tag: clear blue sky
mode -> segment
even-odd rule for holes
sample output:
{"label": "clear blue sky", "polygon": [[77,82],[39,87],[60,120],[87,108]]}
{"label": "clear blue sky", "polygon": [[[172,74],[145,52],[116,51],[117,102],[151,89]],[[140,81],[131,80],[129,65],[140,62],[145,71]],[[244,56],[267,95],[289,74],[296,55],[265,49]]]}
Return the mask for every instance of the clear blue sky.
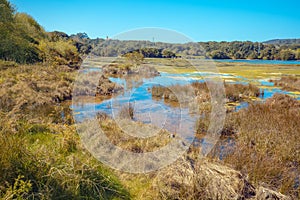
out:
{"label": "clear blue sky", "polygon": [[284,38],[300,38],[300,0],[254,0],[250,1],[236,0],[164,0],[151,0],[147,1],[141,0],[108,0],[104,1],[100,0],[11,0],[19,12],[26,12],[32,16],[48,31],[58,30],[70,34],[80,32],[86,32],[91,38],[113,36],[121,32],[142,27],[157,27],[175,30],[185,34],[195,41],[227,41],[240,40],[263,41],[271,39]]}

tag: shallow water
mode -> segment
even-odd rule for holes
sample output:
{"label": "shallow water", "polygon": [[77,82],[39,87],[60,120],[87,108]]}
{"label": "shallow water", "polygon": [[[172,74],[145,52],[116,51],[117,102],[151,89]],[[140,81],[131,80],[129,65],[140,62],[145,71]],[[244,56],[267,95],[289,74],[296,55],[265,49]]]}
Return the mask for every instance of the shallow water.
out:
{"label": "shallow water", "polygon": [[175,106],[174,104],[168,103],[161,99],[153,98],[151,92],[151,87],[159,85],[166,87],[177,84],[184,85],[188,84],[196,80],[194,80],[185,75],[178,78],[178,74],[174,74],[162,73],[161,75],[153,78],[144,78],[137,82],[120,78],[110,78],[110,80],[123,86],[124,86],[124,93],[120,94],[117,96],[99,103],[89,102],[83,103],[79,105],[72,105],[72,108],[75,114],[75,121],[81,121],[88,118],[94,118],[98,112],[104,112],[114,118],[118,116],[121,109],[130,103],[134,108],[134,120],[142,122],[146,124],[151,124],[163,129],[165,129],[173,133],[184,135],[185,138],[190,140],[195,134],[195,126],[198,116],[191,113],[188,108],[184,108],[179,105]]}
{"label": "shallow water", "polygon": [[[100,102],[85,102],[83,101],[79,104],[70,106],[75,114],[75,120],[79,122],[85,119],[94,118],[98,112],[104,112],[113,117],[117,117],[121,109],[130,103],[134,108],[134,115],[133,120],[142,122],[146,124],[151,124],[162,129],[166,129],[172,133],[178,134],[189,141],[199,143],[205,150],[205,147],[210,145],[206,140],[194,140],[195,132],[195,126],[198,119],[199,115],[191,113],[188,108],[166,102],[162,99],[153,98],[151,92],[151,87],[159,85],[166,87],[177,84],[184,85],[197,81],[204,82],[206,78],[210,78],[218,76],[225,77],[233,77],[229,74],[219,74],[205,72],[174,74],[162,72],[160,76],[149,78],[138,78],[136,77],[132,79],[114,78],[110,78],[110,80],[123,86],[124,86],[124,92],[107,100],[104,100]],[[260,98],[262,102],[276,94],[277,93],[291,94],[292,93],[274,87],[274,83],[272,83],[267,80],[256,80],[263,91],[264,91],[264,95]],[[219,156],[222,159],[228,152],[224,151],[226,145],[230,144],[234,144],[231,139],[219,146],[220,151]],[[243,77],[237,77],[239,81],[233,83],[247,84],[254,80],[249,80]],[[101,74],[101,70],[94,68],[88,68],[83,70],[84,73],[92,72]],[[248,102],[243,102],[236,106],[236,111],[248,107]],[[293,95],[298,99],[300,100],[300,95]]]}

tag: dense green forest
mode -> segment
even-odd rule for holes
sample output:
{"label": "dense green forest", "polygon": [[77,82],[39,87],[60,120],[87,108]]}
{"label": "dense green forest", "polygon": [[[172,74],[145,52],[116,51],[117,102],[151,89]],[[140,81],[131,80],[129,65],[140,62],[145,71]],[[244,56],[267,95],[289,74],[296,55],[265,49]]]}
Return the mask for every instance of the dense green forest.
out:
{"label": "dense green forest", "polygon": [[107,39],[109,40],[99,39],[91,39],[84,33],[69,36],[79,44],[81,44],[78,47],[82,53],[87,53],[92,50],[93,54],[99,56],[119,56],[138,49],[146,57],[155,57],[159,58],[168,57],[166,58],[175,57],[197,57],[217,59],[253,59],[276,60],[300,60],[300,44],[299,40],[292,40],[287,43],[271,44],[247,41],[219,42],[197,42],[181,44],[165,43],[161,42],[139,41],[126,41]]}

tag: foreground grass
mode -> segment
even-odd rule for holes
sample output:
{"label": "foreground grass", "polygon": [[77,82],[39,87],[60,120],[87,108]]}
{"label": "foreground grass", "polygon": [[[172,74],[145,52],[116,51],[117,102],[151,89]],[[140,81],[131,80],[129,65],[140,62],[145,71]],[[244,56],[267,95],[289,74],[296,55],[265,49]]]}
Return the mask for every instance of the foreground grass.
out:
{"label": "foreground grass", "polygon": [[298,120],[300,116],[300,103],[296,100],[286,95],[281,95],[277,94],[264,104],[249,105],[250,107],[233,114],[228,120],[227,124],[236,134],[236,145],[232,153],[224,161],[230,164],[243,173],[248,174],[251,181],[256,184],[265,184],[281,192],[295,197],[296,199],[300,197],[299,179],[300,169],[299,165],[300,161],[300,148],[298,139],[300,135],[300,125]]}
{"label": "foreground grass", "polygon": [[[246,176],[248,176],[250,181],[255,187],[264,186],[292,197],[296,200],[300,198],[299,176],[300,172],[300,148],[299,144],[300,128],[299,120],[300,114],[300,102],[287,95],[280,94],[276,94],[264,103],[250,104],[248,108],[242,109],[237,112],[232,112],[228,114],[223,128],[221,132],[221,139],[210,154],[211,157],[221,163],[232,167]],[[205,135],[209,124],[210,117],[208,113],[204,118],[200,118],[197,125],[197,137],[200,141]],[[228,142],[228,138],[235,142]],[[222,160],[219,159],[222,154]]]}
{"label": "foreground grass", "polygon": [[16,66],[10,67],[1,67],[0,112],[0,144],[1,148],[0,159],[0,198],[5,199],[129,199],[129,194],[116,177],[114,173],[104,167],[96,160],[81,146],[80,139],[76,132],[69,107],[62,102],[71,98],[71,92],[73,79],[76,72],[66,67],[60,66]]}
{"label": "foreground grass", "polygon": [[[7,135],[1,134],[0,141],[2,152],[0,156],[0,164],[1,174],[0,178],[2,198],[7,199],[21,198],[24,199],[83,199],[87,198],[92,199],[129,199],[129,195],[114,175],[109,170],[104,168],[98,161],[93,159],[81,146],[79,142],[80,141],[73,128],[64,126],[65,127],[55,127],[51,132],[37,133],[27,133],[15,135]],[[57,131],[56,135],[53,131]]]}

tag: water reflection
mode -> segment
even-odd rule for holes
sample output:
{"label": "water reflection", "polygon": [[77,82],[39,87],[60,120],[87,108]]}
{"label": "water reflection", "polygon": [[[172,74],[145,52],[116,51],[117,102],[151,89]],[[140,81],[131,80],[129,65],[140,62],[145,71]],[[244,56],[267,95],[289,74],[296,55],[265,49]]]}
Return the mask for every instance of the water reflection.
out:
{"label": "water reflection", "polygon": [[[76,114],[75,117],[77,122],[87,118],[94,118],[97,112],[104,112],[112,117],[116,117],[124,105],[129,103],[134,106],[134,113],[133,120],[147,124],[151,124],[160,128],[168,130],[172,133],[176,133],[193,143],[194,146],[200,146],[205,153],[205,149],[211,149],[210,145],[213,145],[210,141],[203,138],[197,139],[194,140],[196,123],[200,115],[196,114],[192,114],[188,107],[183,107],[180,103],[166,100],[162,98],[153,97],[150,89],[154,86],[160,85],[166,87],[174,85],[186,85],[195,81],[204,82],[203,77],[213,77],[217,74],[206,72],[198,72],[196,73],[185,73],[181,74],[163,73],[159,76],[153,77],[141,77],[137,75],[129,76],[125,78],[115,77],[110,77],[109,79],[114,82],[124,86],[124,91],[116,96],[109,99],[102,99],[96,102],[97,98],[95,98],[80,105],[72,105],[72,108]],[[263,101],[271,97],[276,93],[292,94],[279,88],[274,88],[274,83],[270,82],[267,80],[257,80],[260,84],[261,89],[264,91],[264,95],[259,98]],[[221,160],[222,159],[231,152],[230,151],[234,145],[234,138],[226,138],[225,140],[221,140],[216,147],[215,150]],[[249,103],[247,102],[242,102],[235,107],[236,112],[237,111],[248,107]],[[245,84],[249,84],[250,80],[246,79],[241,76],[238,83]],[[85,72],[100,72],[99,68],[87,68]],[[231,77],[231,75],[223,74],[224,77]],[[295,98],[300,99],[300,94]]]}

